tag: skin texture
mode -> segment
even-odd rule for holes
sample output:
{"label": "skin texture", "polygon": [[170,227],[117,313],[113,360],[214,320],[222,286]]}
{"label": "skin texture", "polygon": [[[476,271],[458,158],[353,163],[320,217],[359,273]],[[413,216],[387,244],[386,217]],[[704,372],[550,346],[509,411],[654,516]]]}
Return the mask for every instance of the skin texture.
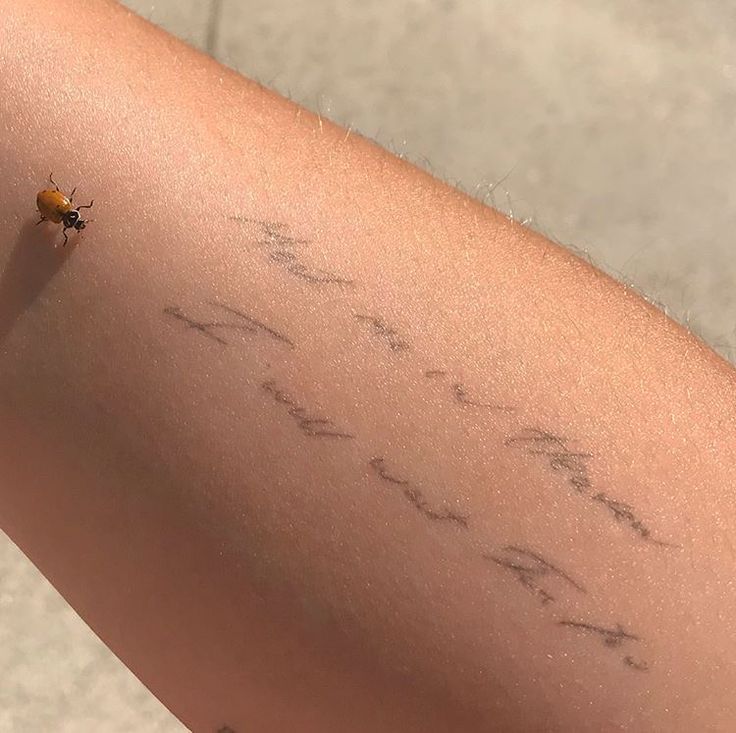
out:
{"label": "skin texture", "polygon": [[[112,3],[83,0],[0,0],[0,171],[2,175],[0,307],[0,515],[5,530],[113,650],[185,724],[196,731],[601,731],[733,730],[736,714],[735,553],[736,382],[733,369],[656,309],[574,256],[376,147],[227,70]],[[63,250],[59,226],[35,226],[34,198],[51,169],[61,187],[95,202],[94,221]]]}

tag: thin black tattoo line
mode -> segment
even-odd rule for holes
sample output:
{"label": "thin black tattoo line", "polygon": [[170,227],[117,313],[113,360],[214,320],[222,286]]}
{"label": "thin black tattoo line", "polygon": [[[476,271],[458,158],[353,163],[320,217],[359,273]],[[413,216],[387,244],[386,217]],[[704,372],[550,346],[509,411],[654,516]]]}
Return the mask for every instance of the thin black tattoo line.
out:
{"label": "thin black tattoo line", "polygon": [[654,536],[651,529],[636,514],[633,506],[613,498],[600,491],[593,495],[588,492],[594,488],[585,462],[594,457],[589,453],[569,450],[567,446],[568,439],[537,428],[527,428],[518,435],[507,438],[503,443],[507,446],[523,443],[526,454],[546,456],[549,467],[556,471],[563,470],[569,474],[567,482],[581,495],[604,506],[613,516],[616,522],[628,526],[646,542],[663,547],[682,549],[680,544],[664,541]]}
{"label": "thin black tattoo line", "polygon": [[209,301],[210,305],[220,308],[243,319],[254,326],[270,335],[275,339],[280,341],[288,345],[292,348],[295,348],[295,344],[290,338],[252,317],[236,309],[221,303],[214,301]]}
{"label": "thin black tattoo line", "polygon": [[513,553],[518,556],[530,558],[535,562],[537,566],[530,566],[526,564],[522,564],[519,558],[514,559],[499,557],[489,553],[483,554],[483,558],[490,560],[514,573],[521,584],[540,598],[543,606],[556,600],[555,596],[540,585],[539,581],[547,576],[560,577],[578,591],[582,593],[587,593],[586,589],[558,567],[549,562],[539,554],[527,549],[512,545],[508,545],[501,549],[505,552]]}
{"label": "thin black tattoo line", "polygon": [[305,264],[298,262],[294,262],[285,268],[288,272],[305,281],[312,284],[333,284],[352,287],[356,284],[354,281],[337,275],[331,272],[317,268],[309,268]]}
{"label": "thin black tattoo line", "polygon": [[261,220],[237,216],[229,216],[230,220],[254,224],[262,231],[255,236],[259,237],[255,243],[268,251],[268,259],[292,275],[311,284],[329,284],[352,287],[356,283],[351,279],[342,277],[326,270],[306,265],[292,249],[297,245],[308,244],[308,240],[295,238],[290,234],[288,225],[276,222],[268,222]]}
{"label": "thin black tattoo line", "polygon": [[570,475],[566,481],[579,493],[584,494],[592,485],[585,462],[593,457],[592,454],[570,451],[567,447],[568,439],[537,428],[525,428],[520,434],[504,439],[504,445],[509,447],[518,444],[523,444],[525,452],[530,455],[541,455],[546,457],[551,468],[556,471],[562,469],[566,470]]}
{"label": "thin black tattoo line", "polygon": [[[538,449],[527,447],[527,452],[532,455],[543,455],[561,459],[570,458],[577,458],[583,460],[591,459],[594,455],[587,453],[569,451],[567,447],[568,439],[540,429],[534,428],[525,428],[521,434],[508,438],[504,441],[505,445],[510,446],[516,443],[527,443],[547,445],[551,445],[552,449],[542,447]],[[555,467],[562,467],[571,468],[562,461]]]}
{"label": "thin black tattoo line", "polygon": [[514,408],[506,406],[480,402],[470,399],[468,396],[464,386],[460,383],[455,383],[451,385],[451,390],[457,402],[461,404],[476,407],[486,408],[508,412],[514,412]]}
{"label": "thin black tattoo line", "polygon": [[262,236],[274,237],[274,241],[260,242],[263,244],[267,244],[289,246],[296,244],[308,244],[308,240],[304,239],[298,239],[290,235],[284,234],[283,231],[290,229],[287,224],[280,222],[273,222],[252,218],[237,216],[231,216],[227,218],[236,221],[258,225],[262,230]]}
{"label": "thin black tattoo line", "polygon": [[402,491],[406,499],[419,511],[429,519],[437,521],[449,521],[467,530],[469,525],[468,517],[446,509],[441,511],[431,508],[420,490],[411,486],[409,481],[390,475],[385,468],[385,460],[380,457],[374,457],[369,460],[370,466],[380,478],[388,482],[402,487]]}
{"label": "thin black tattoo line", "polygon": [[[572,628],[585,633],[592,633],[602,637],[604,644],[610,648],[618,648],[627,642],[639,642],[643,640],[640,637],[624,630],[621,624],[617,624],[615,629],[610,629],[583,622],[564,620],[557,623]],[[629,668],[636,671],[645,672],[649,671],[649,664],[645,661],[638,661],[631,655],[625,655],[622,660],[625,665]]]}
{"label": "thin black tattoo line", "polygon": [[385,468],[385,460],[380,457],[374,457],[369,460],[369,465],[376,471],[380,478],[390,482],[401,486],[405,486],[409,484],[408,480],[397,478],[389,474]]}
{"label": "thin black tattoo line", "polygon": [[468,517],[448,510],[443,510],[442,512],[432,509],[424,498],[422,492],[418,489],[407,487],[404,491],[406,498],[411,502],[413,506],[430,519],[442,521],[449,521],[457,524],[466,529],[468,528]]}
{"label": "thin black tattoo line", "polygon": [[565,580],[580,592],[587,593],[587,590],[567,573],[551,563],[539,554],[531,550],[517,546],[511,545],[503,546],[503,551],[514,552],[521,555],[525,555],[531,558],[552,572]]}
{"label": "thin black tattoo line", "polygon": [[647,662],[643,661],[637,661],[630,655],[626,655],[623,659],[624,664],[638,671],[644,672],[649,670],[649,666]]}
{"label": "thin black tattoo line", "polygon": [[615,630],[597,626],[589,623],[569,620],[562,620],[557,622],[560,625],[596,634],[602,637],[605,645],[611,647],[618,647],[627,641],[641,641],[640,637],[625,631],[621,624],[617,624]]}
{"label": "thin black tattoo line", "polygon": [[490,555],[484,554],[484,559],[488,559],[495,562],[499,565],[516,573],[517,578],[522,585],[540,598],[542,605],[545,605],[556,600],[554,596],[542,587],[533,582],[533,578],[536,574],[527,567],[503,560]]}
{"label": "thin black tattoo line", "polygon": [[[292,417],[301,431],[309,437],[327,437],[341,439],[354,439],[355,435],[339,431],[332,420],[318,415],[310,416],[307,409],[297,404],[293,397],[285,391],[278,388],[274,380],[267,380],[261,385],[264,390],[270,394],[275,401],[288,407],[287,414]],[[315,426],[325,426],[319,429]]]}
{"label": "thin black tattoo line", "polygon": [[172,316],[183,322],[187,323],[189,327],[199,331],[206,336],[223,345],[229,345],[228,341],[209,331],[208,329],[223,326],[218,322],[199,322],[194,320],[183,314],[180,307],[176,306],[168,306],[163,309],[164,314]]}
{"label": "thin black tattoo line", "polygon": [[506,550],[528,555],[538,562],[547,566],[556,574],[564,579],[579,591],[583,593],[587,593],[586,589],[568,574],[559,568],[545,560],[542,556],[535,552],[518,546],[509,545],[503,548]]}
{"label": "thin black tattoo line", "polygon": [[179,306],[169,306],[164,309],[164,313],[172,316],[185,323],[191,328],[199,331],[210,338],[224,345],[229,345],[230,342],[214,333],[212,329],[226,329],[250,333],[256,333],[260,330],[272,338],[295,348],[295,344],[287,337],[248,315],[224,304],[212,301],[207,301],[208,305],[219,308],[237,316],[242,319],[244,323],[236,323],[224,321],[201,321],[186,315]]}
{"label": "thin black tattoo line", "polygon": [[[462,383],[456,382],[450,385],[450,390],[456,402],[465,406],[492,409],[507,412],[516,412],[514,407],[478,401],[470,398],[465,386]],[[434,379],[446,377],[448,373],[445,370],[433,369],[424,372],[424,376],[429,379]]]}
{"label": "thin black tattoo line", "polygon": [[604,506],[610,512],[617,523],[625,524],[646,542],[663,547],[682,549],[682,545],[662,540],[654,536],[651,529],[635,513],[634,506],[613,498],[600,491],[591,496],[588,492],[594,488],[588,472],[587,461],[594,457],[589,453],[567,450],[568,439],[537,428],[527,428],[519,434],[508,438],[504,441],[505,445],[523,444],[526,454],[546,456],[549,467],[556,471],[563,470],[569,474],[567,482],[581,495]]}
{"label": "thin black tattoo line", "polygon": [[[261,225],[268,225],[269,223],[267,221],[254,218],[237,215],[233,215],[226,217],[230,220],[248,223],[255,223]],[[274,222],[269,225],[276,227],[285,227],[286,225],[282,223]]]}
{"label": "thin black tattoo line", "polygon": [[554,602],[557,599],[551,593],[533,582],[530,576],[525,572],[528,568],[510,563],[504,563],[494,558],[491,558],[501,565],[513,571],[517,571],[517,576],[522,585],[540,598],[542,605]]}
{"label": "thin black tattoo line", "polygon": [[682,545],[661,540],[653,536],[651,530],[634,513],[634,508],[630,505],[624,502],[616,500],[608,496],[604,492],[600,492],[592,497],[592,500],[603,504],[613,515],[616,522],[626,524],[646,541],[661,546],[682,549]]}
{"label": "thin black tattoo line", "polygon": [[548,431],[543,430],[539,428],[527,427],[518,435],[510,437],[505,440],[505,444],[509,446],[517,442],[528,443],[551,443],[559,446],[565,449],[565,445],[568,441],[568,438],[556,435]]}
{"label": "thin black tattoo line", "polygon": [[372,327],[373,333],[387,341],[390,349],[394,351],[404,351],[412,349],[410,344],[401,338],[397,331],[391,327],[382,319],[378,317],[355,313],[354,316],[358,321],[369,323]]}

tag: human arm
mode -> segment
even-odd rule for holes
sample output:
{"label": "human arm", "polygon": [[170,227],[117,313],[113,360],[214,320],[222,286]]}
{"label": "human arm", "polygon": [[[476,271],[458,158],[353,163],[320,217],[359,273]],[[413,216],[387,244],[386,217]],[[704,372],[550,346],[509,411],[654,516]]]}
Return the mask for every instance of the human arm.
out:
{"label": "human arm", "polygon": [[[504,729],[602,729],[612,719],[652,728],[731,720],[734,637],[729,628],[734,434],[732,369],[645,303],[574,257],[375,147],[244,80],[111,4],[33,2],[4,8],[1,170],[8,185],[2,213],[7,257],[0,283],[4,444],[2,510],[4,527],[108,644],[175,713],[198,731],[226,723],[236,730],[483,730],[493,723]],[[96,200],[93,221],[73,250],[51,250],[52,229],[28,225],[39,180],[51,170]],[[619,627],[642,641],[599,632]]]}

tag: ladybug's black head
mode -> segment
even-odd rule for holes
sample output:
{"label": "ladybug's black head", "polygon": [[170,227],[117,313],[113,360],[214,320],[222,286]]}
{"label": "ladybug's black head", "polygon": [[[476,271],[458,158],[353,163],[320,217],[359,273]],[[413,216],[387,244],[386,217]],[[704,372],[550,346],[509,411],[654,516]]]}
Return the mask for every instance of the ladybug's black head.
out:
{"label": "ladybug's black head", "polygon": [[64,214],[63,219],[64,228],[75,228],[80,220],[80,215],[79,211],[75,210],[71,210]]}
{"label": "ladybug's black head", "polygon": [[85,228],[86,224],[86,220],[82,219],[78,210],[71,210],[64,215],[62,220],[65,228],[73,228],[79,231]]}

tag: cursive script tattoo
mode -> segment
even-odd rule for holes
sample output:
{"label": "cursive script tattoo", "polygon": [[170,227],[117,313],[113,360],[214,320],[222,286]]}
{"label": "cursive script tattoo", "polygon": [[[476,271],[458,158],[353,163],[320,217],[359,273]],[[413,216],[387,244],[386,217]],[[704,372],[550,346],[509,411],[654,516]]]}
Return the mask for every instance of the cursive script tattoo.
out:
{"label": "cursive script tattoo", "polygon": [[237,323],[223,325],[224,328],[230,328],[247,331],[253,333],[260,332],[295,349],[295,343],[287,336],[252,317],[230,306],[214,301],[210,301],[209,304],[214,307],[224,311],[240,319]]}
{"label": "cursive script tattoo", "polygon": [[301,431],[309,437],[348,439],[354,439],[355,435],[339,430],[331,420],[316,413],[309,412],[305,407],[299,405],[291,395],[277,386],[274,380],[269,380],[262,383],[262,388],[278,403],[287,407],[287,412],[293,419]]}
{"label": "cursive script tattoo", "polygon": [[510,545],[504,547],[502,551],[506,553],[507,557],[491,554],[484,554],[483,557],[492,561],[514,573],[521,584],[536,596],[543,606],[556,600],[550,591],[543,587],[541,582],[544,578],[548,582],[556,578],[560,579],[579,592],[587,593],[584,587],[576,581],[569,575],[533,551],[519,547]]}
{"label": "cursive script tattoo", "polygon": [[448,372],[441,370],[434,369],[432,370],[426,370],[424,376],[430,379],[440,378],[446,376]]}
{"label": "cursive script tattoo", "polygon": [[[613,649],[621,648],[625,644],[642,641],[640,637],[625,630],[621,624],[617,624],[613,629],[599,626],[585,622],[569,620],[560,620],[557,625],[565,626],[573,629],[581,633],[596,635],[600,637],[606,647]],[[625,655],[622,660],[625,665],[632,670],[644,672],[649,670],[649,665],[645,662],[636,660],[630,655]]]}
{"label": "cursive script tattoo", "polygon": [[580,631],[599,635],[602,639],[605,645],[611,647],[620,647],[625,641],[640,641],[639,637],[624,630],[621,624],[617,624],[615,629],[611,629],[594,625],[589,623],[569,620],[561,620],[557,624],[576,629]]}
{"label": "cursive script tattoo", "polygon": [[376,471],[380,478],[394,484],[401,486],[405,486],[409,484],[409,481],[405,479],[399,478],[389,473],[385,466],[385,461],[383,458],[375,457],[369,461],[369,465]]}
{"label": "cursive script tattoo", "polygon": [[634,509],[631,505],[613,498],[603,492],[591,493],[593,486],[589,473],[587,463],[593,456],[588,453],[570,450],[568,446],[568,439],[537,428],[527,428],[521,432],[504,440],[505,446],[521,446],[528,455],[543,456],[551,468],[566,475],[567,483],[572,486],[576,493],[606,508],[616,522],[627,526],[646,542],[663,547],[680,548],[680,545],[656,538],[649,527],[636,514]]}
{"label": "cursive script tattoo", "polygon": [[490,403],[486,403],[474,400],[469,397],[465,388],[462,384],[458,383],[451,384],[451,391],[456,401],[461,404],[473,407],[477,407],[486,408],[508,412],[513,412],[515,408]]}
{"label": "cursive script tattoo", "polygon": [[651,530],[635,515],[633,507],[628,504],[614,499],[608,496],[604,492],[600,492],[592,497],[592,500],[600,503],[606,507],[612,514],[617,522],[627,525],[645,540],[654,544],[670,547],[681,548],[681,545],[660,540],[653,536]]}
{"label": "cursive script tattoo", "polygon": [[506,446],[520,445],[527,454],[545,457],[552,470],[564,472],[567,476],[567,482],[579,493],[584,493],[591,488],[591,484],[586,463],[592,456],[591,454],[569,450],[567,439],[547,431],[535,428],[527,428],[520,433],[504,440]]}
{"label": "cursive script tattoo", "polygon": [[[498,404],[478,400],[470,396],[465,385],[459,382],[454,382],[449,385],[449,389],[454,401],[463,406],[478,408],[483,408],[508,412],[515,412],[514,408]],[[443,379],[449,375],[445,370],[437,369],[431,369],[424,372],[425,378],[434,380]]]}
{"label": "cursive script tattoo", "polygon": [[649,670],[649,666],[647,662],[643,661],[637,660],[630,655],[626,655],[623,659],[624,664],[631,668],[635,670],[644,672]]}
{"label": "cursive script tattoo", "polygon": [[342,286],[354,286],[354,281],[329,271],[312,266],[305,262],[302,250],[304,246],[309,244],[308,240],[298,238],[290,234],[288,226],[282,223],[272,222],[231,215],[230,220],[237,221],[245,224],[254,230],[254,237],[253,244],[265,250],[268,260],[296,278],[311,284],[326,284]]}
{"label": "cursive script tattoo", "polygon": [[384,340],[392,351],[404,351],[412,349],[408,342],[401,338],[396,330],[388,325],[383,319],[373,316],[358,314],[354,314],[355,318],[360,321],[369,324],[374,335]]}
{"label": "cursive script tattoo", "polygon": [[199,321],[188,316],[183,313],[180,307],[176,306],[167,306],[162,310],[165,314],[185,323],[190,327],[198,331],[207,337],[223,345],[229,344],[225,339],[214,333],[212,329],[223,326],[220,322],[209,322]]}
{"label": "cursive script tattoo", "polygon": [[401,487],[404,496],[419,512],[429,519],[436,521],[450,522],[465,529],[469,526],[468,517],[457,513],[445,508],[433,508],[424,497],[422,491],[412,486],[411,482],[390,473],[386,467],[384,458],[379,457],[370,458],[369,465],[378,477],[387,482]]}
{"label": "cursive script tattoo", "polygon": [[292,348],[296,346],[290,338],[254,318],[239,310],[221,303],[209,301],[205,305],[227,315],[230,320],[200,320],[184,313],[180,306],[169,306],[164,309],[164,313],[186,324],[211,339],[223,345],[229,345],[229,341],[214,331],[222,330],[253,334],[261,333]]}

